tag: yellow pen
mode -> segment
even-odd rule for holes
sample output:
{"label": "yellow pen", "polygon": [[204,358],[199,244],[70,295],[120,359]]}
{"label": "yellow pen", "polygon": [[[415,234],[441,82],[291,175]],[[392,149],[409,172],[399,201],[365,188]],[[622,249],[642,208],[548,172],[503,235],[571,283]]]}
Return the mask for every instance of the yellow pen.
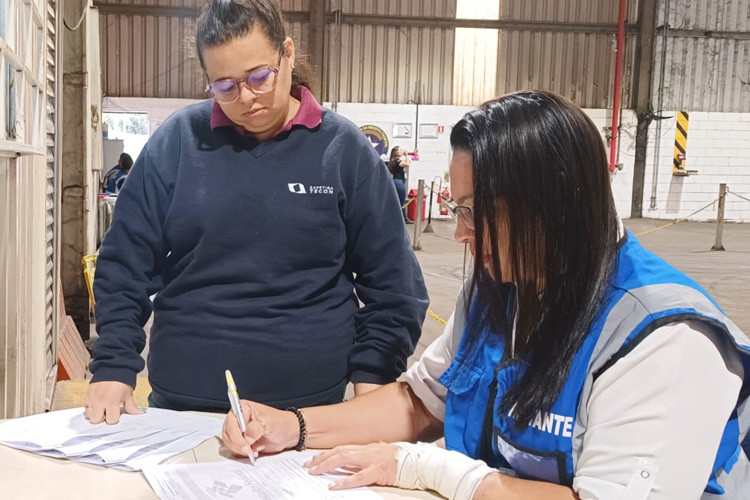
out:
{"label": "yellow pen", "polygon": [[[241,408],[240,401],[235,384],[231,372],[227,369],[225,372],[228,389],[228,396],[232,410],[238,421],[243,436],[246,431],[246,425]],[[251,449],[249,456],[250,461],[253,466],[255,463],[255,458]]]}

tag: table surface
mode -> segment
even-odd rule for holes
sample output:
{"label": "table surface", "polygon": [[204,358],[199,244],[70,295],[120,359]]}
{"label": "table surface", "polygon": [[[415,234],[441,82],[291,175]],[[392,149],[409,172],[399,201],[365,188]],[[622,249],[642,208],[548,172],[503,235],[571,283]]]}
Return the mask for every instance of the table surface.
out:
{"label": "table surface", "polygon": [[[129,472],[67,460],[46,457],[0,445],[0,499],[44,500],[49,499],[59,500],[64,499],[89,500],[158,500],[157,496],[140,472]],[[231,453],[218,437],[214,437],[182,455],[172,463],[185,463],[212,462],[232,458]],[[428,499],[443,498],[428,492],[404,490],[394,488],[374,487],[373,489],[385,499]]]}

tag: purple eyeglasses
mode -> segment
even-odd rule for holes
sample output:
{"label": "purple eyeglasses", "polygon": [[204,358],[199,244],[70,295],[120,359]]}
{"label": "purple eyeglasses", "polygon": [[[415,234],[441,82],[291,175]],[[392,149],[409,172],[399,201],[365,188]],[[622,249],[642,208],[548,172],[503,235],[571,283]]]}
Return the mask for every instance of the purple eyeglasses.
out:
{"label": "purple eyeglasses", "polygon": [[275,68],[263,67],[251,71],[245,78],[236,80],[230,79],[225,79],[219,80],[208,85],[205,90],[212,95],[215,100],[221,103],[231,103],[237,100],[240,95],[240,89],[239,85],[244,82],[253,93],[257,95],[269,92],[275,88],[277,81],[276,77],[279,71],[281,60],[283,56],[283,51],[279,57],[278,65]]}

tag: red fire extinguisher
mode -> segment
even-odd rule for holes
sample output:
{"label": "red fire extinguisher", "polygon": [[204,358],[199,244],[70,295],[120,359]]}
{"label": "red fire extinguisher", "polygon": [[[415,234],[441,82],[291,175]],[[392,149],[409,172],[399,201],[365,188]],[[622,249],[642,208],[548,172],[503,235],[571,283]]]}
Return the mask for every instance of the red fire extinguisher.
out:
{"label": "red fire extinguisher", "polygon": [[443,215],[448,215],[448,209],[446,205],[446,203],[450,198],[450,193],[448,189],[447,188],[440,192],[440,214]]}

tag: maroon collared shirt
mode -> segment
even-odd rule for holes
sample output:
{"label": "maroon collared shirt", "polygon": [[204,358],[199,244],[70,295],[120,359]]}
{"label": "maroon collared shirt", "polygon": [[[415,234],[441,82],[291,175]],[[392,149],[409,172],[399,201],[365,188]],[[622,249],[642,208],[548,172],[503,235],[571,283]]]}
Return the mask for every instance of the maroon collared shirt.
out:
{"label": "maroon collared shirt", "polygon": [[[290,93],[292,97],[296,98],[300,102],[300,106],[295,116],[273,135],[275,136],[283,132],[290,130],[293,126],[298,125],[310,129],[317,127],[321,123],[322,117],[322,108],[310,91],[310,90],[303,86],[293,86]],[[218,102],[214,101],[212,105],[210,123],[212,130],[221,127],[234,126],[239,134],[252,137],[253,134],[231,120],[223,111]]]}

